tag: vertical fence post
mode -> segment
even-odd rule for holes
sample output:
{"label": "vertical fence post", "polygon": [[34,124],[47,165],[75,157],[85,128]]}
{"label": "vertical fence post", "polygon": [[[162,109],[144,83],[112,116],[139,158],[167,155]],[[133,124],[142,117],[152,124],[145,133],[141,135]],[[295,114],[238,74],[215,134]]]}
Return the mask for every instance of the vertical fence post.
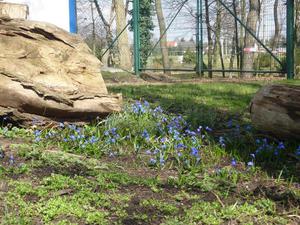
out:
{"label": "vertical fence post", "polygon": [[133,0],[133,22],[134,40],[134,47],[133,45],[134,51],[134,72],[137,77],[140,73],[140,41],[139,22],[139,0]]}
{"label": "vertical fence post", "polygon": [[203,67],[202,69],[203,62],[203,58],[202,56],[203,50],[203,42],[202,23],[202,0],[197,0],[197,7],[196,26],[196,72],[198,76],[202,74]]}
{"label": "vertical fence post", "polygon": [[287,43],[286,56],[287,78],[289,79],[293,79],[294,77],[294,0],[287,0],[287,36]]}
{"label": "vertical fence post", "polygon": [[69,0],[69,29],[71,33],[77,33],[77,7],[76,0]]}

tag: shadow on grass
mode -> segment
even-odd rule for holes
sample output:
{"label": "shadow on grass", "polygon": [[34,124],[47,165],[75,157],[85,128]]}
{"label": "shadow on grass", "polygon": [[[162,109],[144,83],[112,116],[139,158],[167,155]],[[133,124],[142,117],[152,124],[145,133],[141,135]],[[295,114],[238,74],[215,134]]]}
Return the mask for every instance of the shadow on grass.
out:
{"label": "shadow on grass", "polygon": [[116,92],[120,92],[124,95],[125,99],[145,100],[160,106],[169,113],[182,114],[185,118],[194,128],[200,125],[205,125],[217,128],[222,126],[222,123],[230,117],[238,115],[246,111],[249,103],[254,93],[261,87],[260,84],[242,84],[220,83],[213,84],[181,84],[157,86],[143,85],[145,86],[132,86],[110,87],[110,91]]}
{"label": "shadow on grass", "polygon": [[[208,83],[204,84],[180,84],[156,86],[157,85],[129,86],[109,87],[110,91],[115,92],[121,92],[127,100],[145,100],[162,107],[167,113],[182,114],[191,126],[192,130],[196,128],[200,125],[213,127],[214,130],[222,130],[229,119],[234,118],[241,124],[250,122],[248,111],[248,106],[254,94],[258,91],[262,84],[258,83],[246,83],[242,84],[232,83]],[[300,179],[295,162],[291,163],[290,159],[286,158],[279,161],[272,161],[266,162],[262,161],[259,165],[272,176],[277,176],[280,174],[284,177],[293,177],[298,180]],[[233,139],[234,144],[226,150],[231,156],[233,152],[240,160],[245,162],[249,161],[249,154],[254,152],[257,147],[255,144],[255,136],[260,134],[254,133],[250,140],[244,140],[238,136]],[[290,143],[291,151],[296,147],[296,143]],[[222,134],[216,134],[217,137]]]}

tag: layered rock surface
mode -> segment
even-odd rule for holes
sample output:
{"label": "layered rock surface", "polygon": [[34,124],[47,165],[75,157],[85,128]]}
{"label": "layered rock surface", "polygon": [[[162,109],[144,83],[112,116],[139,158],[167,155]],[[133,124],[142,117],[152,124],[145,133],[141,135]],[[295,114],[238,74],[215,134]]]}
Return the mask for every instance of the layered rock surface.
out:
{"label": "layered rock surface", "polygon": [[43,122],[56,121],[71,121],[76,122],[89,121],[96,117],[104,117],[111,113],[121,111],[122,95],[109,95],[100,72],[100,62],[91,52],[87,45],[76,35],[72,35],[65,31],[53,25],[45,23],[23,20],[14,20],[7,18],[0,18],[0,116],[7,117],[11,120],[20,124],[27,124],[35,120]]}

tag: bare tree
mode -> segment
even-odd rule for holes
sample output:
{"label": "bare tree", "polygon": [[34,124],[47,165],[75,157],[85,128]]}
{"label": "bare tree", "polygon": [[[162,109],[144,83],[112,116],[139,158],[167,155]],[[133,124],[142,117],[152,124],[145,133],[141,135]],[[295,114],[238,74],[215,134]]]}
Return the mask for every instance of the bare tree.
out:
{"label": "bare tree", "polygon": [[271,47],[272,47],[272,49],[276,48],[277,45],[279,40],[280,33],[280,29],[278,13],[278,0],[275,0],[274,3],[273,9],[274,17],[275,31]]}
{"label": "bare tree", "polygon": [[295,34],[296,32],[295,38],[297,46],[298,47],[300,47],[300,2],[298,1],[294,2],[296,3],[295,9],[296,7],[296,13],[295,28]]}
{"label": "bare tree", "polygon": [[162,59],[163,63],[164,73],[169,74],[170,74],[170,71],[168,69],[170,68],[170,64],[168,52],[167,43],[167,37],[166,33],[164,33],[166,30],[166,26],[162,8],[161,0],[155,0],[155,7],[158,21],[161,39],[160,42],[161,51],[162,55]]}
{"label": "bare tree", "polygon": [[224,70],[225,70],[224,66],[224,62],[222,49],[221,38],[221,29],[222,15],[222,11],[220,1],[217,0],[216,3],[216,15],[217,13],[215,24],[215,40],[213,54],[214,57],[213,58],[214,67],[217,66],[221,61],[222,70],[223,70],[222,74],[224,78],[225,77],[225,73]]}
{"label": "bare tree", "polygon": [[123,33],[119,36],[118,43],[118,48],[120,64],[120,68],[127,70],[131,70],[132,69],[131,60],[131,56],[129,43],[127,29],[124,30],[127,24],[126,19],[126,11],[123,0],[114,0],[114,7],[116,15],[116,24],[117,34],[120,34],[123,30]]}
{"label": "bare tree", "polygon": [[[106,33],[106,38],[107,44],[109,47],[112,43],[113,39],[112,37],[113,37],[111,29],[111,25],[105,18],[101,9],[97,0],[94,0],[94,3],[99,16],[100,17],[105,29]],[[111,50],[109,50],[108,65],[110,65],[112,60],[112,56],[113,54]]]}
{"label": "bare tree", "polygon": [[[212,64],[213,42],[211,32],[210,17],[209,8],[209,4],[208,0],[205,0],[205,20],[207,29],[208,47],[208,64],[207,66],[209,70],[213,69],[212,68]],[[212,71],[210,71],[208,73],[210,78],[212,78]]]}
{"label": "bare tree", "polygon": [[[254,34],[256,34],[257,27],[258,21],[259,16],[260,4],[259,0],[249,0],[249,12],[247,18],[247,22],[246,24],[249,30]],[[243,55],[243,71],[249,71],[253,70],[254,62],[254,52],[249,51],[245,51]],[[245,47],[246,49],[250,49],[254,47],[255,45],[255,40],[248,31],[246,31],[245,38]],[[241,75],[242,78],[248,78],[252,77],[252,73],[246,72],[242,72]]]}

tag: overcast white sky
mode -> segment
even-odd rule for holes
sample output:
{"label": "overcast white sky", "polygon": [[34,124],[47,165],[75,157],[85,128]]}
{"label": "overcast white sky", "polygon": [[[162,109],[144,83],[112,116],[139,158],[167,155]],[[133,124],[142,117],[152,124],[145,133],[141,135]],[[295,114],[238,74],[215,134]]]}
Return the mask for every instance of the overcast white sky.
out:
{"label": "overcast white sky", "polygon": [[69,31],[69,0],[4,0],[4,2],[10,2],[14,3],[27,4],[29,7],[29,19],[38,21],[42,21],[51,23],[56,25],[68,31]]}

